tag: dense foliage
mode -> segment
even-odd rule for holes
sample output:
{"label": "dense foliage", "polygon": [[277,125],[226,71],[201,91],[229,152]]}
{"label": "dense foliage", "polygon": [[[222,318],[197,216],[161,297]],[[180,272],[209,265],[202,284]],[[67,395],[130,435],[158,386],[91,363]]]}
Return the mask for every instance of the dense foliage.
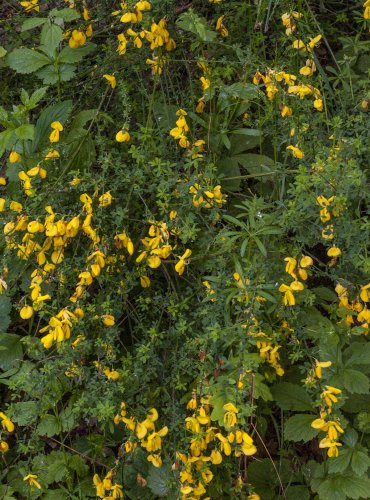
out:
{"label": "dense foliage", "polygon": [[177,1],[9,0],[1,4],[0,55],[1,82],[0,133],[0,217],[2,221],[0,279],[0,412],[1,498],[6,499],[202,499],[238,498],[242,499],[335,500],[370,498],[368,445],[370,441],[369,381],[370,369],[369,194],[367,181],[369,93],[368,88],[370,2],[209,0]]}

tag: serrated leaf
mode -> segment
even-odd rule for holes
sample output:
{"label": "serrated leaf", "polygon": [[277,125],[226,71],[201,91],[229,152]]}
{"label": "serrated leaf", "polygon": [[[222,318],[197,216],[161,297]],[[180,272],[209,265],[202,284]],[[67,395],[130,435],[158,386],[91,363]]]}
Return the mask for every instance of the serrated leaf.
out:
{"label": "serrated leaf", "polygon": [[68,8],[63,8],[65,9],[52,9],[49,14],[50,17],[56,17],[61,19],[64,21],[69,22],[80,18],[80,15],[76,10]]}
{"label": "serrated leaf", "polygon": [[367,342],[357,342],[351,343],[351,345],[344,351],[343,356],[344,359],[348,358],[349,359],[345,362],[346,366],[351,367],[354,365],[368,364],[370,359],[370,343],[366,341]]}
{"label": "serrated leaf", "polygon": [[41,87],[36,90],[36,92],[35,90],[31,96],[29,102],[34,108],[45,95],[48,89],[48,87]]}
{"label": "serrated leaf", "polygon": [[179,27],[185,31],[192,33],[198,37],[201,41],[206,42],[211,42],[216,39],[217,34],[212,30],[209,27],[206,20],[200,17],[190,8],[188,11],[180,15],[177,20],[176,23]]}
{"label": "serrated leaf", "polygon": [[27,74],[32,73],[38,70],[44,66],[50,63],[49,59],[46,55],[42,54],[38,51],[25,48],[17,49],[8,54],[7,59],[9,67],[19,73],[23,74]]}
{"label": "serrated leaf", "polygon": [[280,408],[284,410],[307,411],[312,410],[312,402],[309,396],[303,387],[298,385],[287,382],[283,382],[272,387],[271,390],[273,396]]}
{"label": "serrated leaf", "polygon": [[36,431],[38,435],[51,437],[61,432],[61,425],[59,420],[55,416],[51,415],[44,415],[41,419],[37,427]]}
{"label": "serrated leaf", "polygon": [[361,476],[366,473],[368,469],[370,466],[370,459],[368,455],[364,452],[359,450],[355,450],[352,455],[351,466],[352,469],[354,473],[360,476]]}
{"label": "serrated leaf", "polygon": [[36,124],[35,133],[35,138],[33,142],[32,147],[33,152],[37,151],[38,148],[42,145],[43,141],[47,141],[51,131],[50,126],[53,121],[58,121],[64,124],[68,117],[71,111],[72,107],[72,100],[67,100],[48,107],[43,110],[38,119]]}
{"label": "serrated leaf", "polygon": [[59,63],[70,64],[76,63],[81,61],[84,57],[94,51],[97,45],[91,43],[75,49],[72,49],[68,46],[62,49],[59,55],[58,59]]}
{"label": "serrated leaf", "polygon": [[4,153],[6,149],[7,149],[10,144],[12,135],[13,135],[13,130],[9,129],[8,129],[1,132],[0,133],[0,158]]}
{"label": "serrated leaf", "polygon": [[286,491],[286,499],[289,500],[309,500],[310,498],[310,492],[308,487],[307,486],[297,485],[291,485]]}
{"label": "serrated leaf", "polygon": [[13,130],[19,140],[33,140],[34,136],[34,125],[28,124],[24,124]]}
{"label": "serrated leaf", "polygon": [[147,485],[150,490],[157,496],[162,498],[167,497],[171,489],[174,478],[173,474],[170,468],[165,466],[158,468],[151,466],[147,478]]}
{"label": "serrated leaf", "polygon": [[48,20],[45,18],[34,17],[34,18],[27,19],[27,20],[23,22],[21,29],[22,32],[30,30],[42,25]]}
{"label": "serrated leaf", "polygon": [[300,441],[307,442],[311,440],[317,436],[319,432],[318,430],[311,427],[311,423],[316,419],[315,415],[305,414],[297,414],[289,418],[285,423],[285,439],[296,442]]}
{"label": "serrated leaf", "polygon": [[62,29],[58,25],[54,24],[49,21],[43,25],[40,42],[43,50],[49,57],[54,57],[56,49],[57,49],[60,43],[64,37]]}
{"label": "serrated leaf", "polygon": [[329,460],[328,461],[328,468],[330,473],[335,474],[344,472],[346,470],[350,463],[352,455],[352,450],[347,448],[343,448],[345,449],[340,449],[338,457],[334,457]]}
{"label": "serrated leaf", "polygon": [[369,394],[369,380],[367,376],[363,373],[359,371],[346,368],[341,372],[342,379],[345,389],[352,393],[363,394]]}
{"label": "serrated leaf", "polygon": [[21,337],[19,335],[8,333],[0,333],[0,368],[5,371],[18,366],[22,360],[23,356],[23,350],[22,345],[20,341]]}
{"label": "serrated leaf", "polygon": [[352,428],[347,428],[342,438],[343,441],[348,447],[353,448],[355,447],[358,441],[358,433]]}
{"label": "serrated leaf", "polygon": [[97,109],[87,109],[89,110],[84,110],[76,114],[71,124],[70,128],[71,132],[75,129],[82,128],[86,125],[86,123],[94,119],[95,119],[97,113]]}
{"label": "serrated leaf", "polygon": [[25,426],[29,425],[33,423],[37,420],[38,416],[39,403],[35,401],[29,401],[25,402],[21,402],[12,404],[12,409],[13,407],[15,413],[12,418],[13,421],[20,426]]}
{"label": "serrated leaf", "polygon": [[346,500],[346,496],[343,492],[339,483],[339,478],[329,478],[322,481],[318,489],[319,499],[322,500]]}
{"label": "serrated leaf", "polygon": [[370,485],[370,479],[366,476],[358,477],[358,476],[347,474],[349,475],[344,475],[338,478],[341,490],[346,495],[351,499],[356,500],[361,498],[365,499],[369,499]]}

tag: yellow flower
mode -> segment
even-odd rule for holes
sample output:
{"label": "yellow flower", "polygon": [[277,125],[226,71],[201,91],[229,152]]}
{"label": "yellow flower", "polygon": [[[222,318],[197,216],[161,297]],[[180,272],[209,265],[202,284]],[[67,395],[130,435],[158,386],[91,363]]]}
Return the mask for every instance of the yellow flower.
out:
{"label": "yellow flower", "polygon": [[29,474],[24,477],[23,476],[23,481],[27,482],[28,484],[31,488],[32,490],[33,486],[34,486],[39,489],[43,489],[42,488],[40,484],[37,480],[38,476],[34,474]]}
{"label": "yellow flower", "polygon": [[185,267],[187,264],[186,259],[187,259],[191,256],[192,252],[190,249],[187,249],[184,254],[180,257],[180,259],[175,266],[175,269],[177,273],[181,276],[184,273]]}
{"label": "yellow flower", "polygon": [[9,450],[9,446],[7,442],[2,440],[0,440],[0,453],[5,453]]}
{"label": "yellow flower", "polygon": [[110,315],[103,315],[101,318],[104,325],[107,326],[114,326],[115,324],[115,320],[114,316]]}
{"label": "yellow flower", "polygon": [[6,178],[0,176],[0,186],[4,186],[8,183],[7,182]]}
{"label": "yellow flower", "polygon": [[295,298],[292,290],[290,286],[283,284],[281,286],[280,284],[279,291],[283,293],[284,293],[283,300],[284,305],[292,306],[295,305]]}
{"label": "yellow flower", "polygon": [[109,191],[99,197],[99,206],[104,207],[105,207],[111,204],[113,198]]}
{"label": "yellow flower", "polygon": [[286,148],[286,149],[291,151],[294,157],[297,158],[302,159],[304,156],[304,152],[299,149],[298,147],[291,145]]}
{"label": "yellow flower", "polygon": [[331,366],[332,364],[332,362],[331,361],[321,362],[316,360],[315,367],[315,374],[317,378],[321,379],[322,377],[322,368],[326,368]]}
{"label": "yellow flower", "polygon": [[283,118],[292,116],[292,110],[289,106],[285,105],[284,105],[281,110],[281,115]]}
{"label": "yellow flower", "polygon": [[37,12],[39,12],[40,7],[39,6],[38,4],[39,0],[23,0],[25,1],[21,1],[20,4],[25,10],[25,12],[30,12],[33,10]]}
{"label": "yellow flower", "polygon": [[86,42],[86,36],[84,32],[80,30],[73,30],[71,36],[69,40],[69,47],[72,48],[77,48],[84,45]]}
{"label": "yellow flower", "polygon": [[13,432],[15,427],[14,426],[13,422],[2,412],[0,412],[0,416],[1,422],[2,427],[8,431],[9,433]]}
{"label": "yellow flower", "polygon": [[130,141],[131,138],[129,132],[125,130],[120,130],[116,135],[116,141],[122,143],[122,142],[126,142]]}
{"label": "yellow flower", "polygon": [[9,162],[13,164],[21,161],[21,155],[15,151],[13,150],[12,150],[9,156]]}
{"label": "yellow flower", "polygon": [[31,306],[27,305],[24,305],[20,311],[20,317],[25,320],[28,319],[30,319],[33,315],[33,309]]}
{"label": "yellow flower", "polygon": [[204,112],[205,106],[205,98],[203,95],[198,101],[196,108],[196,113],[201,114]]}
{"label": "yellow flower", "polygon": [[330,257],[336,257],[340,256],[342,252],[341,251],[338,247],[334,246],[330,248],[329,248],[327,252],[327,255]]}
{"label": "yellow flower", "polygon": [[54,159],[54,158],[58,158],[60,157],[60,153],[58,151],[54,150],[49,150],[45,157],[45,160]]}
{"label": "yellow flower", "polygon": [[151,454],[147,456],[147,460],[152,463],[153,466],[157,468],[159,468],[162,466],[162,462],[161,458],[159,454]]}
{"label": "yellow flower", "polygon": [[297,265],[297,261],[295,258],[289,257],[287,257],[283,259],[285,260],[283,261],[287,262],[285,269],[285,271],[289,274],[294,278],[296,278],[296,275],[295,270]]}
{"label": "yellow flower", "polygon": [[319,111],[323,111],[323,103],[322,99],[315,99],[313,103],[314,108]]}
{"label": "yellow flower", "polygon": [[210,86],[211,84],[210,80],[202,76],[200,79],[200,81],[202,85],[203,92],[207,90]]}
{"label": "yellow flower", "polygon": [[149,277],[147,276],[141,276],[140,279],[140,283],[143,289],[144,288],[148,288],[150,286],[151,282]]}
{"label": "yellow flower", "polygon": [[123,488],[123,486],[119,484],[114,484],[111,489],[111,492],[113,499],[122,498],[124,497]]}
{"label": "yellow flower", "polygon": [[115,88],[117,84],[116,79],[114,75],[106,74],[104,74],[103,77],[107,80],[113,90]]}
{"label": "yellow flower", "polygon": [[313,265],[313,259],[311,257],[307,256],[303,256],[301,259],[299,264],[301,268],[304,268],[309,267]]}
{"label": "yellow flower", "polygon": [[226,16],[222,15],[217,19],[216,26],[216,31],[224,38],[228,37],[228,33],[229,34],[227,29],[223,23],[224,17]]}
{"label": "yellow flower", "polygon": [[370,283],[366,285],[362,287],[361,286],[360,297],[363,302],[369,302],[370,300]]}

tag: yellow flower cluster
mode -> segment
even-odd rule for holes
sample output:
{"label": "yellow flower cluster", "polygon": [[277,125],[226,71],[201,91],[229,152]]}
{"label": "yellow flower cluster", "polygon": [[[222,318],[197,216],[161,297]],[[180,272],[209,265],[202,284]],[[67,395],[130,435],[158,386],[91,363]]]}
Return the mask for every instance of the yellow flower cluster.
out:
{"label": "yellow flower cluster", "polygon": [[[320,214],[320,220],[325,224],[331,220],[332,216],[336,216],[340,215],[339,210],[334,207],[329,210],[330,205],[332,204],[335,199],[335,196],[331,196],[329,199],[321,195],[316,198],[317,203],[321,207]],[[341,254],[341,249],[334,245],[327,250],[327,255],[332,258],[328,265],[332,267],[337,263],[337,259]],[[334,239],[334,228],[332,224],[324,226],[322,230],[322,237],[325,239],[330,240]]]}
{"label": "yellow flower cluster", "polygon": [[152,59],[147,58],[146,63],[151,66],[152,74],[161,74],[165,63],[165,58],[161,51],[163,47],[168,52],[173,51],[176,47],[176,43],[170,34],[166,27],[166,20],[162,19],[157,23],[153,20],[149,31],[142,27],[137,31],[133,30],[133,26],[143,21],[143,12],[151,10],[151,2],[139,0],[130,11],[127,2],[120,2],[121,9],[113,12],[112,16],[120,16],[120,22],[124,24],[132,24],[125,33],[121,33],[117,36],[118,42],[117,52],[122,56],[126,53],[128,44],[131,42],[136,49],[141,49],[143,45],[143,40],[147,41],[153,53]]}
{"label": "yellow flower cluster", "polygon": [[126,442],[124,446],[126,453],[130,453],[134,451],[138,444],[148,452],[147,459],[153,466],[158,468],[162,466],[162,461],[160,453],[162,446],[162,438],[168,434],[168,428],[166,425],[157,431],[155,422],[158,420],[158,411],[154,408],[151,409],[144,420],[140,422],[133,417],[128,418],[125,403],[121,403],[120,413],[114,417],[114,422],[117,426],[122,421],[125,425],[126,429],[131,432],[129,439]]}
{"label": "yellow flower cluster", "polygon": [[40,490],[42,489],[41,484],[37,481],[38,477],[36,474],[35,474],[30,473],[23,477],[23,481],[25,481],[31,489],[32,491],[33,487],[35,487]]}
{"label": "yellow flower cluster", "polygon": [[272,341],[268,338],[266,334],[262,332],[253,335],[258,339],[261,338],[264,340],[257,340],[256,346],[259,350],[260,357],[263,361],[268,363],[275,371],[278,376],[283,376],[285,372],[280,363],[280,356],[278,351],[282,347],[279,345],[273,345]]}
{"label": "yellow flower cluster", "polygon": [[189,127],[186,120],[187,113],[184,109],[180,109],[176,112],[176,116],[178,116],[176,123],[176,127],[170,130],[170,134],[174,139],[178,141],[179,146],[185,149],[190,146],[190,142],[187,137],[187,133],[189,132]]}
{"label": "yellow flower cluster", "polygon": [[[84,21],[88,24],[86,24],[84,29],[80,29],[68,30],[64,33],[65,38],[69,38],[69,48],[76,49],[86,44],[87,39],[93,35],[93,28],[91,23],[88,23],[90,16],[89,11],[85,2],[83,2],[83,9],[82,14]],[[63,0],[68,4],[70,8],[75,10],[79,12],[77,8],[74,0]]]}
{"label": "yellow flower cluster", "polygon": [[193,195],[192,199],[193,205],[197,207],[200,206],[209,209],[216,207],[217,208],[222,208],[223,204],[225,204],[227,200],[227,196],[221,192],[221,185],[217,185],[211,190],[202,190],[200,184],[196,183],[189,188],[189,193]]}
{"label": "yellow flower cluster", "polygon": [[278,290],[285,295],[283,295],[283,302],[285,306],[291,306],[295,305],[295,298],[294,293],[302,291],[304,287],[303,283],[297,278],[299,278],[305,282],[308,278],[307,269],[313,265],[313,261],[311,257],[307,256],[302,256],[299,262],[293,257],[285,257],[286,266],[285,271],[295,280],[289,284],[291,285],[281,284]]}
{"label": "yellow flower cluster", "polygon": [[[105,476],[102,481],[98,474],[94,474],[93,479],[93,483],[96,489],[96,494],[98,498],[105,500],[110,500],[114,499],[123,498],[124,496],[123,490],[123,486],[117,483],[112,483],[113,476],[113,472],[111,469]],[[110,493],[107,495],[107,491]]]}
{"label": "yellow flower cluster", "polygon": [[370,18],[370,0],[366,0],[363,6],[364,9],[363,16],[365,20],[369,20]]}
{"label": "yellow flower cluster", "polygon": [[[15,428],[14,424],[9,418],[6,414],[0,411],[0,417],[2,429],[3,429],[9,433],[13,432]],[[1,438],[1,434],[0,436],[0,453],[5,453],[9,450],[9,446],[7,442]]]}
{"label": "yellow flower cluster", "polygon": [[[166,260],[172,253],[176,246],[176,245],[170,244],[170,236],[176,236],[179,232],[175,229],[169,230],[165,222],[160,222],[150,221],[150,225],[147,236],[140,240],[145,249],[139,255],[136,259],[136,263],[139,264],[145,261],[148,266],[153,269],[160,267],[162,260]],[[175,269],[178,274],[182,275],[188,262],[187,260],[191,255],[192,251],[187,248],[183,255],[179,257],[179,261],[175,264]],[[142,276],[140,281],[143,288],[147,288],[150,284],[150,279],[146,276]]]}
{"label": "yellow flower cluster", "polygon": [[25,12],[33,12],[31,11],[39,12],[40,8],[38,2],[39,4],[39,0],[23,0],[25,1],[20,1],[20,5],[24,8]]}
{"label": "yellow flower cluster", "polygon": [[338,307],[348,310],[348,313],[343,320],[343,322],[350,326],[355,324],[357,320],[357,324],[363,328],[364,335],[368,335],[369,331],[370,317],[370,311],[367,306],[367,303],[370,302],[370,283],[367,284],[361,287],[359,296],[351,302],[349,300],[347,288],[338,283],[335,288],[335,290],[339,298],[339,303]]}
{"label": "yellow flower cluster", "polygon": [[[176,452],[177,460],[174,467],[180,470],[180,481],[182,485],[180,490],[183,499],[192,499],[197,500],[206,494],[206,488],[213,478],[213,474],[209,466],[222,464],[223,456],[230,456],[233,450],[235,457],[255,455],[257,450],[250,435],[239,427],[237,415],[239,411],[233,403],[229,402],[223,406],[224,412],[223,420],[227,435],[223,435],[218,428],[211,425],[210,406],[208,399],[201,399],[201,405],[198,409],[198,405],[195,392],[193,392],[191,400],[187,403],[187,409],[193,411],[193,415],[185,419],[187,430],[191,433],[189,450],[188,454]],[[214,445],[210,451],[210,445]]]}
{"label": "yellow flower cluster", "polygon": [[216,22],[216,30],[220,35],[220,36],[224,38],[228,37],[229,33],[227,28],[226,27],[223,22],[225,16],[223,15],[219,17]]}
{"label": "yellow flower cluster", "polygon": [[289,13],[285,13],[281,16],[282,22],[283,24],[286,29],[285,32],[287,36],[291,35],[295,32],[297,27],[296,20],[300,19],[302,16],[302,14],[296,11],[293,11]]}
{"label": "yellow flower cluster", "polygon": [[343,446],[338,440],[338,436],[344,432],[340,425],[340,421],[338,419],[329,421],[325,420],[327,416],[331,414],[333,404],[338,402],[337,396],[343,392],[339,389],[331,386],[325,385],[325,387],[321,394],[321,398],[323,402],[320,412],[320,418],[315,420],[311,424],[312,427],[328,434],[320,441],[319,446],[321,448],[327,449],[327,454],[329,458],[338,456],[339,452],[338,447]]}
{"label": "yellow flower cluster", "polygon": [[104,366],[98,361],[94,361],[94,365],[108,380],[112,380],[115,381],[119,379],[121,377],[120,376],[119,372],[115,370],[111,370],[105,366]]}

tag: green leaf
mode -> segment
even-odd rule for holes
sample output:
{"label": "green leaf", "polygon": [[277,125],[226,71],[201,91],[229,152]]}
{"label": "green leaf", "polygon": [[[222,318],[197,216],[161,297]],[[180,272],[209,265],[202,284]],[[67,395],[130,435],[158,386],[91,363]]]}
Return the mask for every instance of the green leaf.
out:
{"label": "green leaf", "polygon": [[71,65],[61,65],[56,68],[54,64],[50,64],[45,67],[38,72],[37,76],[43,80],[43,84],[47,85],[51,85],[56,84],[58,80],[63,81],[67,81],[73,78],[76,68]]}
{"label": "green leaf", "polygon": [[230,177],[232,179],[221,179],[221,183],[224,190],[235,192],[240,190],[241,183],[241,179],[239,178],[241,175],[240,169],[236,161],[232,158],[224,158],[219,161],[217,165],[218,175],[228,178]]}
{"label": "green leaf", "polygon": [[1,295],[0,296],[0,332],[4,332],[8,327],[10,323],[10,314],[12,306],[11,300],[7,295],[3,294]]}
{"label": "green leaf", "polygon": [[34,17],[36,18],[31,18],[26,20],[22,25],[21,30],[22,32],[30,30],[35,28],[44,24],[47,20],[48,19],[44,18]]}
{"label": "green leaf", "polygon": [[51,415],[44,415],[41,419],[37,427],[36,431],[38,435],[51,437],[61,432],[61,424],[59,420],[55,416]]}
{"label": "green leaf", "polygon": [[52,17],[56,17],[61,19],[66,22],[69,22],[80,18],[80,15],[76,10],[68,8],[60,9],[59,10],[55,8],[50,11],[49,16]]}
{"label": "green leaf", "polygon": [[7,55],[7,60],[10,68],[22,74],[27,74],[32,73],[38,70],[44,66],[50,63],[49,58],[45,55],[35,50],[25,48],[20,49],[16,49]]}
{"label": "green leaf", "polygon": [[328,462],[328,468],[330,473],[335,474],[341,473],[345,471],[348,467],[350,463],[352,455],[352,450],[347,448],[343,448],[345,449],[340,449],[338,457],[334,457],[329,459]]}
{"label": "green leaf", "polygon": [[310,498],[310,494],[309,489],[307,486],[297,485],[291,485],[286,491],[286,499],[289,500],[309,500]]}
{"label": "green leaf", "polygon": [[[258,176],[258,174],[272,172],[272,168],[275,166],[275,162],[270,158],[264,155],[257,154],[251,153],[246,153],[233,156],[234,159],[244,168],[252,175]],[[263,180],[265,176],[261,176],[261,180]]]}
{"label": "green leaf", "polygon": [[312,428],[311,424],[316,417],[315,415],[305,414],[298,414],[289,418],[285,423],[285,433],[284,435],[286,440],[298,442],[299,441],[307,442],[318,436],[319,430]]}
{"label": "green leaf", "polygon": [[368,469],[370,466],[370,459],[367,453],[364,452],[359,450],[355,450],[352,455],[351,466],[352,469],[354,473],[360,476],[361,476],[366,473]]}
{"label": "green leaf", "polygon": [[39,403],[36,401],[29,401],[25,402],[22,402],[11,404],[14,411],[14,414],[12,418],[13,421],[20,426],[26,426],[32,424],[36,421],[38,417]]}
{"label": "green leaf", "polygon": [[353,448],[355,447],[358,441],[358,434],[354,429],[350,428],[348,428],[344,434],[342,439],[343,441],[348,447]]}
{"label": "green leaf", "polygon": [[29,102],[32,107],[34,107],[38,104],[40,100],[42,100],[46,93],[48,89],[48,87],[41,87],[34,91],[30,98]]}
{"label": "green leaf", "polygon": [[172,498],[176,498],[176,496],[169,496],[170,492],[173,486],[174,478],[173,473],[169,467],[165,466],[158,468],[151,466],[149,470],[149,474],[147,478],[148,483],[147,484],[148,488],[157,496],[163,498],[163,497]]}
{"label": "green leaf", "polygon": [[322,481],[318,489],[319,497],[320,500],[346,500],[346,495],[344,494],[339,481],[340,478],[334,478],[329,478]]}
{"label": "green leaf", "polygon": [[338,478],[341,491],[351,499],[355,499],[356,500],[361,498],[365,499],[369,499],[370,485],[370,479],[366,476],[359,477],[351,474],[346,474]]}
{"label": "green leaf", "polygon": [[253,462],[249,464],[248,469],[248,480],[253,486],[257,493],[260,494],[263,500],[272,500],[276,499],[275,488],[277,486],[278,482],[277,476],[275,471],[273,465],[269,459],[261,459],[263,460]]}
{"label": "green leaf", "polygon": [[365,394],[369,394],[369,380],[367,376],[363,373],[359,371],[346,368],[341,371],[341,375],[345,389],[352,393]]}
{"label": "green leaf", "polygon": [[23,140],[33,140],[34,136],[34,125],[28,124],[23,124],[14,130],[14,132],[18,138],[18,139]]}
{"label": "green leaf", "polygon": [[216,39],[217,34],[212,30],[209,27],[206,20],[200,17],[190,8],[188,11],[180,15],[177,20],[176,23],[179,27],[185,31],[192,33],[198,37],[201,41],[206,42],[211,42]]}
{"label": "green leaf", "polygon": [[19,335],[8,333],[0,333],[0,368],[5,371],[17,366],[21,363],[23,356],[23,350],[22,345],[20,341],[21,337]]}
{"label": "green leaf", "polygon": [[97,113],[97,109],[88,109],[80,112],[76,114],[72,122],[70,128],[72,134],[73,129],[83,128],[86,124],[88,122],[94,119],[95,119]]}
{"label": "green leaf", "polygon": [[284,410],[306,411],[310,411],[312,408],[312,401],[303,387],[298,385],[287,382],[283,382],[272,387],[271,390],[273,396],[280,408]]}
{"label": "green leaf", "polygon": [[0,46],[0,58],[2,58],[7,54],[7,50],[2,46]]}
{"label": "green leaf", "polygon": [[58,121],[64,124],[68,117],[72,109],[72,100],[67,100],[48,107],[43,110],[40,115],[37,121],[35,131],[35,138],[33,144],[32,152],[36,152],[41,145],[42,145],[43,141],[47,141],[51,131],[50,126],[53,121]]}
{"label": "green leaf", "polygon": [[11,138],[13,134],[13,130],[9,129],[0,132],[0,156],[2,156],[9,145],[10,143]]}
{"label": "green leaf", "polygon": [[42,29],[41,34],[41,38],[40,42],[43,50],[49,57],[54,57],[56,50],[63,39],[64,36],[61,28],[55,24],[50,22],[45,23]]}
{"label": "green leaf", "polygon": [[345,363],[345,365],[351,367],[354,365],[363,365],[361,364],[368,365],[370,358],[370,342],[354,342],[344,351],[343,356],[344,359],[349,359]]}
{"label": "green leaf", "polygon": [[72,49],[68,46],[62,49],[59,55],[58,59],[59,63],[71,64],[79,62],[87,55],[94,51],[97,45],[90,43],[81,47],[75,48],[77,49]]}

